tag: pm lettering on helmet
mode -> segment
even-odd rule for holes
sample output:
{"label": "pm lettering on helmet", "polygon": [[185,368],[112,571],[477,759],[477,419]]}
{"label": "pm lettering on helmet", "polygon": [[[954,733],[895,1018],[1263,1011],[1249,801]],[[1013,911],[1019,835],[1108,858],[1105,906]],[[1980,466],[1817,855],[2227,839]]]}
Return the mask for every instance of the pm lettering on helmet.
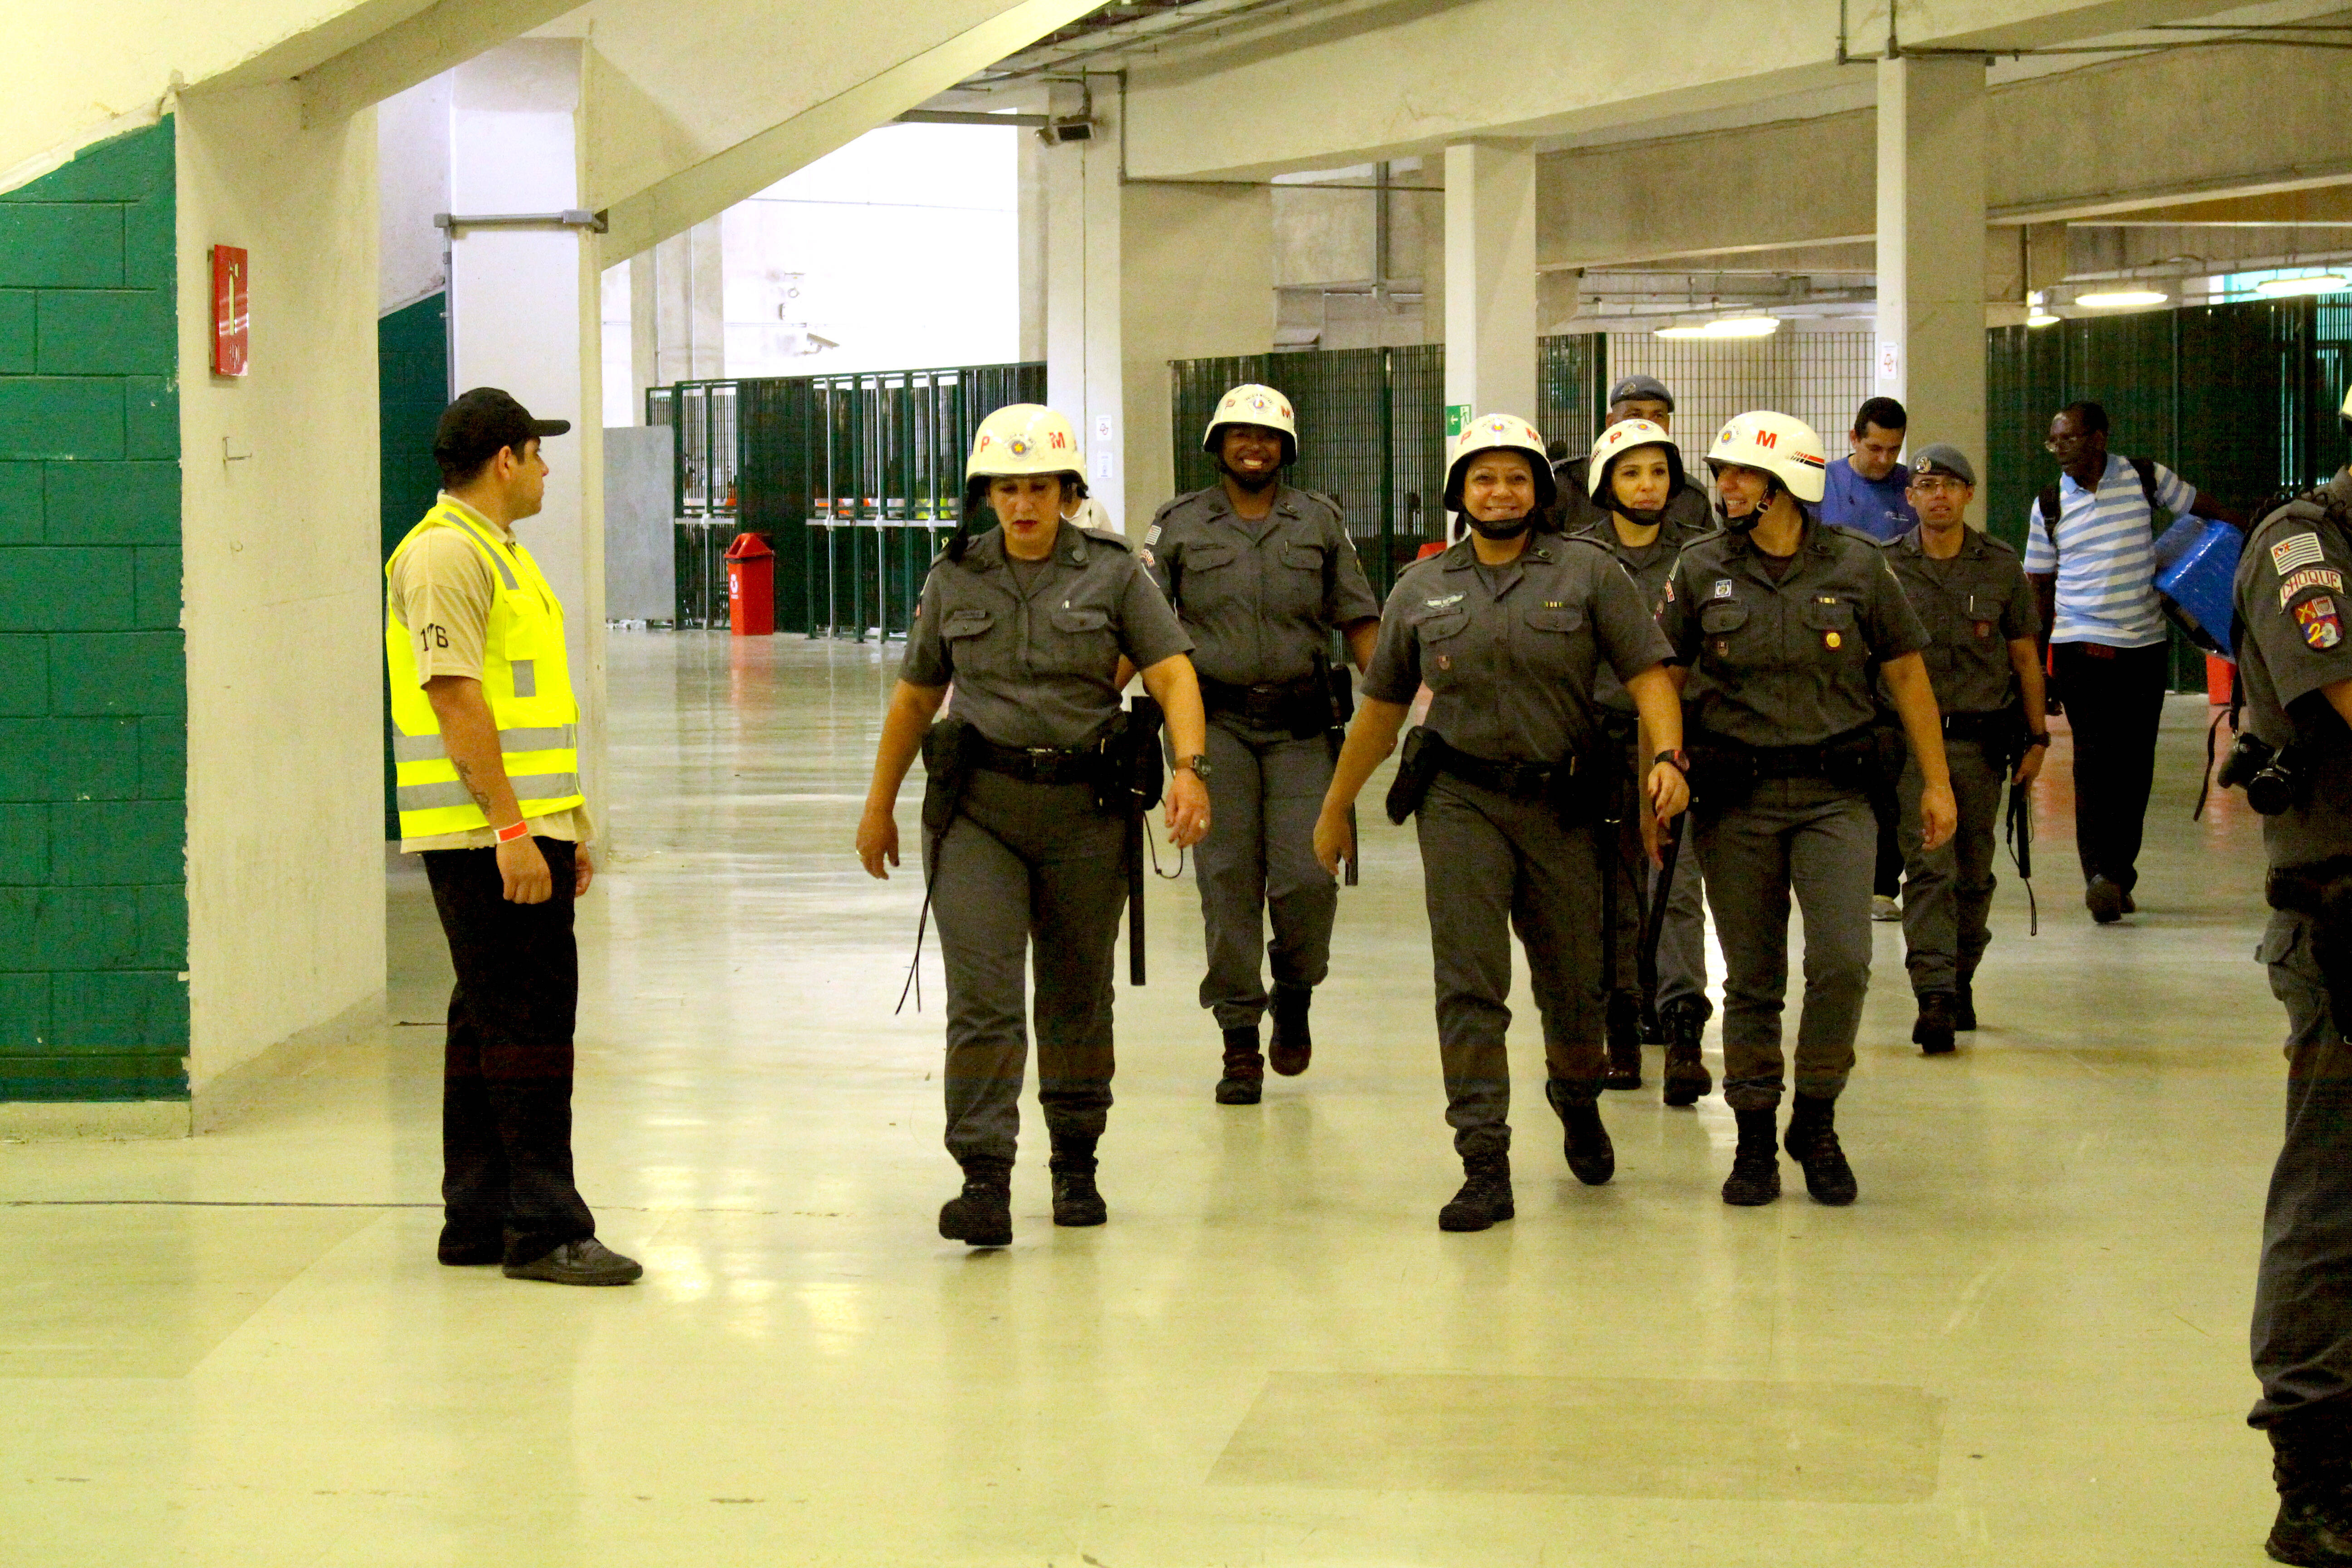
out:
{"label": "pm lettering on helmet", "polygon": [[1769,431],[1757,431],[1751,437],[1752,443],[1759,447],[1769,449],[1777,447],[1778,437],[1777,433]]}

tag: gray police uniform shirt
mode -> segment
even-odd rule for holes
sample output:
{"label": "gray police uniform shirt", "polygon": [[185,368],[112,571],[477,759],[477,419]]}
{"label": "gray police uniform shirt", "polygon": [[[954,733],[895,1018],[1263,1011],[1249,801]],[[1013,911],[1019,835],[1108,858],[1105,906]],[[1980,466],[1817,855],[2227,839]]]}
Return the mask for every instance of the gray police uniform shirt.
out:
{"label": "gray police uniform shirt", "polygon": [[1874,540],[1807,518],[1794,560],[1782,579],[1774,582],[1749,534],[1721,531],[1685,548],[1671,575],[1661,625],[1678,656],[1692,670],[1683,697],[1699,731],[1753,747],[1814,745],[1872,722],[1877,709],[1872,686],[1875,664],[1923,650],[1927,635]]}
{"label": "gray police uniform shirt", "polygon": [[1932,559],[1926,552],[1916,527],[1878,547],[1928,636],[1924,658],[1939,711],[1946,713],[1985,713],[2008,708],[2015,692],[2015,673],[2009,658],[2009,641],[2038,635],[2039,608],[2017,552],[2006,543],[1968,528],[1958,554],[1948,560]]}
{"label": "gray police uniform shirt", "polygon": [[1025,591],[1006,559],[1001,530],[973,538],[961,564],[940,557],[927,576],[899,677],[917,687],[954,686],[954,712],[991,741],[1004,746],[1068,748],[1089,744],[1121,705],[1115,677],[1121,654],[1142,670],[1192,647],[1178,619],[1122,536],[1062,525],[1049,560],[1041,563]]}
{"label": "gray police uniform shirt", "polygon": [[1237,686],[1286,682],[1312,674],[1317,654],[1328,652],[1330,631],[1378,616],[1381,611],[1349,537],[1339,503],[1321,493],[1279,486],[1267,518],[1253,521],[1237,516],[1221,484],[1180,497],[1160,508],[1145,535],[1140,558],[1197,644],[1192,662],[1204,679]]}
{"label": "gray police uniform shirt", "polygon": [[[1608,516],[1604,509],[1590,498],[1588,479],[1591,460],[1590,454],[1556,462],[1552,470],[1559,493],[1552,514],[1560,531],[1572,536],[1587,530]],[[1665,522],[1692,535],[1715,527],[1711,505],[1703,486],[1686,478],[1684,485],[1669,497],[1665,509]]]}
{"label": "gray police uniform shirt", "polygon": [[[2244,547],[2234,587],[2241,636],[2239,652],[2248,727],[2273,747],[2296,746],[2293,765],[2306,779],[2293,810],[2263,820],[2270,864],[2294,867],[2352,853],[2352,732],[2329,707],[2322,688],[2352,678],[2352,607],[2347,597],[2347,580],[2352,572],[2352,475],[2341,473],[2319,492],[2321,505],[2294,504],[2274,512],[2252,530]],[[2338,510],[2336,519],[2319,514],[2331,500]]]}
{"label": "gray police uniform shirt", "polygon": [[[1655,616],[1663,606],[1666,582],[1682,550],[1691,542],[1713,531],[1711,513],[1702,510],[1698,522],[1677,518],[1671,504],[1652,544],[1638,548],[1626,545],[1619,537],[1612,518],[1602,512],[1591,525],[1571,535],[1591,540],[1614,556],[1634,582],[1643,602]],[[1635,703],[1613,672],[1604,668],[1596,674],[1595,699],[1603,707],[1623,715],[1634,712]]]}
{"label": "gray police uniform shirt", "polygon": [[1455,749],[1487,760],[1549,763],[1597,743],[1598,710],[1592,695],[1596,668],[1604,660],[1621,681],[1671,658],[1671,649],[1632,580],[1605,550],[1588,541],[1539,533],[1516,562],[1498,569],[1479,566],[1470,538],[1407,569],[1391,595],[1362,690],[1370,699],[1409,706],[1423,683],[1433,692],[1426,724]]}

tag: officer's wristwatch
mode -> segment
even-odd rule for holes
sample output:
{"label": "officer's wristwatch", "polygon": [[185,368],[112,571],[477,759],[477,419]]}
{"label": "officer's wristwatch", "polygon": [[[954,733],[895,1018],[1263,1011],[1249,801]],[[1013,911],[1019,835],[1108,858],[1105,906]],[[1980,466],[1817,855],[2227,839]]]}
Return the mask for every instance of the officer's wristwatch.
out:
{"label": "officer's wristwatch", "polygon": [[2048,731],[2030,732],[2026,743],[2028,748],[2045,747],[2052,743],[2052,737]]}
{"label": "officer's wristwatch", "polygon": [[1660,751],[1654,758],[1654,766],[1660,763],[1671,764],[1687,776],[1690,770],[1690,762],[1686,752],[1681,749]]}
{"label": "officer's wristwatch", "polygon": [[1210,776],[1211,769],[1209,761],[1205,753],[1175,759],[1173,769],[1180,771],[1189,770],[1194,773],[1197,778],[1205,783]]}

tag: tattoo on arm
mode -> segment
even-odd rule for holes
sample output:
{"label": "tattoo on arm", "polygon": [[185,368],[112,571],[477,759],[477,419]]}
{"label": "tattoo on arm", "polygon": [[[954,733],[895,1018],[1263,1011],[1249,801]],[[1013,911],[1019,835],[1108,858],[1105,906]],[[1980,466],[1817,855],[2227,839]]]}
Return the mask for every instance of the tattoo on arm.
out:
{"label": "tattoo on arm", "polygon": [[492,807],[488,794],[476,782],[470,766],[465,761],[454,761],[455,769],[476,804],[487,816]]}

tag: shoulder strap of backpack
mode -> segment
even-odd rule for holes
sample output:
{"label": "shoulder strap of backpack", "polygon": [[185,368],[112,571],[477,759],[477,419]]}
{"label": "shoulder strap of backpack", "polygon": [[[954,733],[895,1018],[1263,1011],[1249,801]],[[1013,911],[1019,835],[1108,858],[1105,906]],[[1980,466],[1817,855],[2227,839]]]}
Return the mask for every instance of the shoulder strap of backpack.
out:
{"label": "shoulder strap of backpack", "polygon": [[2036,500],[2037,512],[2051,545],[2054,562],[2058,550],[2058,542],[2055,531],[2060,515],[2059,486],[2054,483],[2046,487],[2038,493]]}
{"label": "shoulder strap of backpack", "polygon": [[2152,524],[2158,504],[2156,494],[2155,464],[2153,459],[2141,457],[2133,457],[2128,459],[2138,478],[2142,493],[2149,513]]}

